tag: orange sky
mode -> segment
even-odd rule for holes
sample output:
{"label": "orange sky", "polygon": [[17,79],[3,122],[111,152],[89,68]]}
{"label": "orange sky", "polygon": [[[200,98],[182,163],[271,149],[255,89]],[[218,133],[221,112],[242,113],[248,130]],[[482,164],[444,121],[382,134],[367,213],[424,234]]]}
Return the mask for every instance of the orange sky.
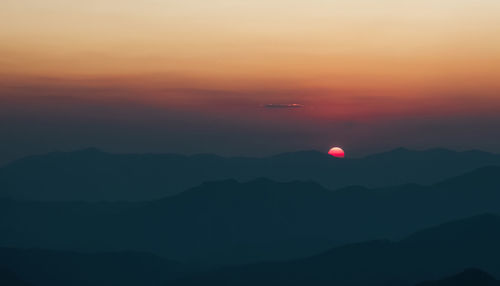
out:
{"label": "orange sky", "polygon": [[390,0],[344,0],[336,1],[314,0],[256,0],[252,1],[220,0],[173,0],[165,1],[99,0],[77,1],[53,0],[8,0],[2,2],[0,32],[0,70],[2,74],[58,77],[81,76],[155,75],[199,78],[218,82],[223,87],[233,85],[235,79],[241,84],[253,85],[261,81],[288,80],[305,86],[347,88],[360,85],[375,88],[388,86],[417,87],[438,85],[453,88],[481,86],[497,89],[500,70],[500,2],[496,0],[430,0],[412,1]]}
{"label": "orange sky", "polygon": [[[330,142],[354,144],[360,140],[372,140],[377,126],[389,133],[391,121],[418,119],[463,124],[464,118],[482,118],[484,125],[500,111],[500,0],[253,0],[88,0],[84,1],[52,0],[4,0],[0,5],[0,97],[4,107],[19,111],[17,118],[26,113],[52,115],[55,102],[109,106],[118,101],[124,104],[177,112],[177,120],[205,121],[224,117],[221,122],[233,118],[234,129],[258,130],[263,123],[273,130],[284,130],[288,139],[296,128],[305,141],[287,148],[329,147]],[[353,122],[376,125],[357,131],[346,131],[328,135],[324,142],[320,142],[321,130],[330,124],[348,126]],[[284,104],[296,103],[305,105],[293,111],[267,110],[265,104]],[[435,145],[430,138],[423,146]],[[143,115],[130,111],[129,117]],[[455,133],[449,142],[461,137]],[[64,106],[79,115],[79,110]],[[119,120],[102,115],[112,122]],[[472,142],[460,146],[475,146]]]}

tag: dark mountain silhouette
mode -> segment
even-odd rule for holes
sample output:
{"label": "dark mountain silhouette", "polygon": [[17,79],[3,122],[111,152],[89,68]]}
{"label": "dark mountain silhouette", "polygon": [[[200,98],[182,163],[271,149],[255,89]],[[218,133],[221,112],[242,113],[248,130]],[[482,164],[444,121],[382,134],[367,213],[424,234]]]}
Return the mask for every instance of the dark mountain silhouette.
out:
{"label": "dark mountain silhouette", "polygon": [[[497,260],[500,255],[500,217],[492,215],[483,215],[442,225],[419,233],[398,242],[384,241],[373,241],[342,246],[309,258],[285,262],[262,263],[224,268],[182,278],[168,285],[184,286],[205,285],[290,285],[323,285],[350,286],[415,285],[418,281],[432,280],[472,267],[478,267],[496,275],[500,275],[500,265]],[[485,277],[476,273],[467,272],[457,277],[464,280],[476,277],[479,282]]]}
{"label": "dark mountain silhouette", "polygon": [[486,212],[500,213],[500,171],[500,167],[487,167],[429,186],[423,186],[411,184],[379,189],[352,187],[331,191],[311,182],[278,183],[267,179],[259,179],[245,184],[232,180],[206,183],[175,196],[149,202],[132,203],[38,202],[22,202],[10,200],[0,200],[0,245],[12,247],[34,247],[55,249],[116,251],[127,250],[151,252],[177,260],[190,260],[217,263],[235,263],[304,257],[344,243],[383,238],[397,239],[428,226],[459,218],[472,216]]}
{"label": "dark mountain silhouette", "polygon": [[425,151],[413,151],[401,148],[388,152],[357,159],[340,159],[315,151],[303,151],[262,158],[248,158],[240,157],[228,158],[205,154],[190,156],[170,154],[113,154],[102,152],[94,148],[73,152],[57,152],[39,156],[33,156],[18,160],[0,169],[0,197],[11,197],[15,199],[42,200],[84,200],[91,201],[114,200],[145,200],[156,199],[177,193],[206,181],[233,179],[247,181],[262,177],[266,177],[277,181],[308,180],[315,181],[330,189],[354,185],[364,185],[370,187],[377,187],[407,183],[431,184],[443,179],[481,167],[492,165],[500,165],[500,155],[477,151],[457,152],[444,149],[433,149]]}
{"label": "dark mountain silhouette", "polygon": [[[92,286],[131,285],[162,285],[177,275],[181,275],[186,270],[185,266],[150,254],[129,252],[115,253],[96,253],[88,254],[47,250],[0,248],[0,268],[9,273],[16,273],[23,274],[22,278],[34,285],[64,286],[69,285],[77,286],[84,285]],[[7,277],[8,281],[18,281],[10,276],[4,276],[0,270],[1,277]],[[26,284],[11,284],[15,285],[28,285]],[[10,284],[0,284],[6,286]]]}
{"label": "dark mountain silhouette", "polygon": [[[283,262],[270,262],[203,270],[195,270],[186,266],[145,253],[124,252],[120,253],[81,253],[47,250],[0,248],[0,280],[15,284],[1,284],[5,285],[29,285],[20,280],[14,273],[22,273],[22,279],[34,285],[49,285],[53,286],[74,285],[170,285],[174,286],[215,285],[298,285],[377,286],[387,285],[402,286],[437,286],[460,285],[489,286],[499,285],[497,281],[487,274],[471,267],[483,269],[495,275],[500,274],[500,266],[497,261],[500,254],[500,216],[487,214],[444,224],[421,231],[397,242],[385,240],[373,241],[344,245],[308,258]],[[459,274],[440,280],[436,280],[452,273],[458,273],[462,269],[468,269]],[[417,285],[417,281],[428,281]]]}
{"label": "dark mountain silhouette", "polygon": [[268,258],[290,258],[322,250],[331,246],[330,238],[319,236],[318,233],[331,233],[326,226],[328,217],[325,212],[329,207],[324,199],[331,196],[331,192],[313,183],[276,183],[265,179],[242,184],[232,180],[207,183],[173,197],[146,203],[94,203],[18,202],[10,200],[0,201],[0,229],[6,234],[0,238],[0,245],[26,247],[35,247],[86,250],[123,250],[130,249],[160,253],[167,257],[194,260],[244,261]]}
{"label": "dark mountain silhouette", "polygon": [[500,286],[500,282],[487,273],[478,269],[471,268],[465,270],[459,274],[439,280],[435,281],[429,281],[417,284],[416,286]]}
{"label": "dark mountain silhouette", "polygon": [[441,280],[424,282],[416,285],[417,286],[500,286],[500,282],[487,273],[482,271],[478,269],[470,268],[472,269],[467,269],[462,272],[458,274]]}
{"label": "dark mountain silhouette", "polygon": [[29,284],[20,279],[16,274],[8,270],[1,268],[0,269],[0,285],[5,286],[29,286],[32,284]]}

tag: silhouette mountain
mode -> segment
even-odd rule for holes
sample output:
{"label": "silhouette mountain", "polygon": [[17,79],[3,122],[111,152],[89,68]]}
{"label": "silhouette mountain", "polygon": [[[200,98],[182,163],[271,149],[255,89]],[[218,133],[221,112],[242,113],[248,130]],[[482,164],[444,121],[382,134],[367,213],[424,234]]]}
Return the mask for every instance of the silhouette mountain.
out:
{"label": "silhouette mountain", "polygon": [[[0,268],[5,269],[6,273],[22,273],[23,279],[39,286],[48,285],[55,286],[72,285],[76,286],[85,285],[107,286],[116,285],[161,285],[178,275],[182,275],[186,268],[178,263],[145,253],[124,252],[120,253],[88,253],[66,252],[49,250],[0,248]],[[6,275],[0,270],[0,279],[6,277],[6,281],[21,281],[11,275]],[[11,284],[15,285],[28,285],[26,284]],[[8,286],[9,284],[0,284]]]}
{"label": "silhouette mountain", "polygon": [[[500,266],[497,261],[500,254],[500,216],[486,214],[444,224],[423,230],[397,242],[381,240],[344,245],[307,258],[281,262],[267,262],[213,269],[198,270],[145,253],[124,252],[118,253],[83,253],[49,250],[0,248],[0,282],[7,282],[1,285],[29,285],[17,278],[14,273],[22,273],[22,278],[33,285],[63,286],[68,285],[169,285],[173,286],[218,285],[279,285],[288,286],[303,285],[372,286],[392,285],[397,286],[444,286],[453,285],[496,286],[499,282],[484,272],[474,269],[479,268],[495,275],[500,274]],[[457,273],[463,269],[467,269],[460,274],[440,280],[436,280],[451,273]],[[418,281],[428,281],[419,284]]]}
{"label": "silhouette mountain", "polygon": [[5,286],[29,286],[32,284],[29,284],[18,278],[18,276],[14,273],[5,269],[1,268],[0,269],[0,285]]}
{"label": "silhouette mountain", "polygon": [[133,203],[39,202],[0,200],[0,246],[31,248],[35,247],[66,250],[111,251],[135,250],[154,253],[177,260],[217,263],[243,263],[264,260],[281,260],[308,256],[342,244],[382,238],[398,239],[420,229],[454,219],[472,216],[487,212],[500,213],[500,171],[500,167],[487,167],[429,186],[423,186],[411,184],[379,189],[352,187],[330,191],[313,182],[300,182],[278,183],[265,178],[245,183],[230,180],[206,183],[174,196],[154,201]]}
{"label": "silhouette mountain", "polygon": [[[310,285],[363,286],[400,285],[398,286],[415,285],[418,281],[431,280],[472,267],[478,267],[496,275],[500,274],[500,265],[498,259],[500,252],[500,217],[492,215],[483,215],[438,226],[397,242],[385,241],[374,241],[345,245],[308,258],[284,262],[261,263],[223,268],[179,279],[169,285],[181,286],[208,285]],[[468,271],[455,277],[435,283],[446,283],[450,281],[465,282],[474,279],[480,283],[489,280],[476,271]],[[428,284],[432,285],[463,285],[461,284]],[[483,284],[463,284],[476,286]]]}
{"label": "silhouette mountain", "polygon": [[171,154],[111,154],[91,148],[73,152],[56,152],[45,155],[28,157],[15,161],[0,169],[0,197],[10,197],[15,199],[68,201],[77,200],[94,201],[113,200],[151,200],[178,193],[207,181],[234,179],[241,181],[247,181],[265,177],[278,181],[289,181],[296,180],[315,181],[328,188],[337,188],[352,185],[362,185],[370,187],[377,187],[407,183],[431,184],[448,177],[490,165],[500,165],[500,155],[477,151],[457,152],[444,149],[434,149],[423,151],[413,151],[402,148],[357,159],[340,159],[315,151],[304,151],[288,153],[262,158],[252,158],[238,157],[229,158],[206,154],[187,156]]}
{"label": "silhouette mountain", "polygon": [[478,269],[470,268],[472,269],[467,269],[462,272],[458,274],[441,280],[435,281],[429,281],[418,284],[415,286],[500,286],[500,282],[487,273],[482,271]]}

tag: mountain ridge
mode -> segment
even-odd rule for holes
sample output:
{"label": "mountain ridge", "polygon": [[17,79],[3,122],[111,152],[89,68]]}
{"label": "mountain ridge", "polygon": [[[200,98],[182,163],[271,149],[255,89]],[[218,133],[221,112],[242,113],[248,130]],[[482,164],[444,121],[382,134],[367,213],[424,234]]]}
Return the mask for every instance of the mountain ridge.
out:
{"label": "mountain ridge", "polygon": [[[268,263],[261,263],[223,268],[181,279],[169,285],[182,286],[213,285],[284,285],[288,286],[311,285],[363,286],[370,285],[376,286],[385,285],[414,285],[423,280],[434,280],[449,274],[473,267],[480,267],[496,275],[500,274],[500,267],[497,262],[500,249],[497,242],[500,237],[500,216],[496,219],[494,224],[482,224],[481,228],[473,225],[490,215],[467,218],[445,224],[461,225],[463,229],[476,230],[468,235],[456,238],[460,243],[451,244],[437,236],[425,243],[409,244],[404,240],[398,241],[380,240],[363,242],[341,246],[307,258],[289,261]],[[480,238],[485,236],[492,236],[485,242]],[[491,233],[491,226],[495,231]],[[420,232],[427,232],[426,228]],[[460,254],[453,255],[454,251]]]}
{"label": "mountain ridge", "polygon": [[423,282],[414,286],[500,286],[500,281],[495,279],[489,274],[481,270],[474,268],[469,268],[455,275],[444,278],[440,280]]}
{"label": "mountain ridge", "polygon": [[375,189],[356,187],[331,191],[313,182],[293,182],[285,183],[264,179],[241,183],[235,180],[227,180],[220,182],[209,182],[176,195],[148,202],[127,203],[55,202],[27,202],[12,200],[0,200],[0,228],[4,234],[0,239],[0,246],[32,247],[70,249],[131,250],[152,252],[181,261],[207,261],[215,263],[243,263],[261,260],[280,260],[307,256],[330,247],[351,242],[382,238],[398,239],[419,229],[451,220],[489,212],[500,213],[500,181],[496,180],[500,175],[500,168],[487,168],[485,174],[492,180],[476,175],[471,177],[471,184],[481,188],[471,188],[463,184],[440,188],[440,184],[428,186],[409,184],[387,188]]}
{"label": "mountain ridge", "polygon": [[[124,252],[120,253],[83,253],[38,249],[24,249],[0,248],[0,267],[10,272],[24,273],[20,278],[36,285],[51,285],[55,286],[70,285],[160,285],[183,286],[220,285],[245,286],[249,285],[276,286],[297,286],[301,285],[374,286],[390,285],[401,286],[495,286],[498,284],[470,284],[470,281],[497,282],[488,273],[499,275],[498,257],[500,253],[500,217],[496,214],[485,214],[452,221],[423,229],[401,240],[376,240],[347,244],[304,258],[282,261],[273,261],[213,268],[188,267],[148,254]],[[455,236],[456,243],[450,243],[449,237],[456,235],[448,226],[452,224],[469,235]],[[431,233],[430,238],[425,241],[420,240],[409,243],[408,239],[419,233]],[[450,284],[465,281],[469,284]],[[451,277],[448,273],[460,273]],[[85,273],[79,273],[80,269],[85,269]],[[104,275],[99,269],[105,269]],[[481,239],[490,236],[487,240]]]}
{"label": "mountain ridge", "polygon": [[471,171],[478,168],[493,165],[500,165],[500,155],[487,153],[478,154],[474,153],[435,149],[426,151],[413,151],[406,149],[399,149],[362,158],[350,158],[339,159],[317,151],[300,151],[259,158],[241,157],[223,157],[215,155],[203,154],[189,156],[174,154],[117,154],[107,153],[94,148],[71,152],[59,152],[29,157],[18,160],[0,169],[0,197],[10,197],[17,199],[52,201],[70,201],[74,200],[93,201],[145,201],[157,199],[176,194],[207,181],[234,179],[241,181],[249,181],[263,177],[282,182],[295,181],[314,181],[329,189],[334,189],[356,185],[361,185],[372,188],[409,183],[422,184],[433,184],[445,178]]}

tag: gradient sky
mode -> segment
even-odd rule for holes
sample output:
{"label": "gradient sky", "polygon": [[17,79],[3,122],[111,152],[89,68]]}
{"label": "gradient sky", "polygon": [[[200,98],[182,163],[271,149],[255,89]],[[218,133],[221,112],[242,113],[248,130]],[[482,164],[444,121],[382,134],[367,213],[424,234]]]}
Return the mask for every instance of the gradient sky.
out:
{"label": "gradient sky", "polygon": [[[261,155],[300,149],[328,150],[331,145],[341,145],[348,154],[361,154],[402,146],[413,148],[447,147],[458,149],[483,149],[500,153],[500,16],[500,0],[425,0],[415,1],[393,0],[165,0],[85,0],[3,0],[0,7],[0,162],[31,153],[74,149],[91,146],[119,152],[176,152],[189,153],[210,152],[229,155]],[[285,108],[295,102],[301,107]]]}

